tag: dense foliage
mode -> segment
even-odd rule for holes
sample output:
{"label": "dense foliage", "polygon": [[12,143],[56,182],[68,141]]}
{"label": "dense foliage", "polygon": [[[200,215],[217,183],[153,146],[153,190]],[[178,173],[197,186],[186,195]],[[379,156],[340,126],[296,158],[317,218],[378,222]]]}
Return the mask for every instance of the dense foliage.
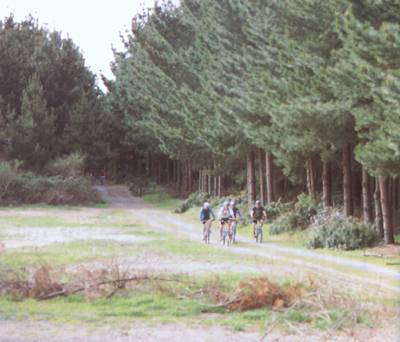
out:
{"label": "dense foliage", "polygon": [[27,203],[66,204],[85,204],[99,202],[98,194],[93,190],[91,184],[87,179],[80,176],[66,178],[59,175],[49,176],[39,175],[29,171],[20,170],[20,163],[14,162],[3,162],[0,162],[0,205]]}
{"label": "dense foliage", "polygon": [[83,55],[70,38],[62,38],[59,32],[52,32],[41,26],[31,16],[18,24],[11,16],[0,22],[0,140],[8,142],[0,147],[5,149],[9,158],[22,161],[22,168],[41,172],[43,168],[50,160],[75,151],[81,151],[88,155],[87,164],[93,166],[105,157],[107,128],[106,123],[107,118],[104,101],[95,83],[95,76],[85,67]]}
{"label": "dense foliage", "polygon": [[188,195],[196,190],[214,197],[239,193],[246,184],[247,198],[243,200],[248,209],[257,196],[265,203],[272,216],[281,214],[280,203],[293,200],[305,190],[309,196],[290,213],[281,218],[281,226],[305,226],[321,202],[325,208],[342,205],[345,216],[362,216],[365,223],[375,222],[376,229],[388,243],[394,243],[394,229],[400,226],[400,32],[400,4],[398,0],[311,0],[307,1],[225,0],[182,0],[177,8],[169,1],[160,1],[152,8],[133,18],[131,29],[124,38],[124,51],[116,52],[112,67],[115,79],[105,81],[109,93],[103,95],[95,85],[95,77],[85,68],[82,55],[72,41],[41,27],[31,18],[16,24],[11,16],[0,23],[0,153],[6,149],[8,158],[21,160],[23,169],[42,172],[49,161],[77,151],[86,155],[85,166],[90,169],[106,166],[116,176],[138,177],[151,176],[159,183],[174,184],[176,193]]}
{"label": "dense foliage", "polygon": [[353,218],[344,216],[344,215],[338,212],[330,212],[314,224],[310,229],[310,239],[308,242],[308,247],[313,248],[331,248],[347,250],[351,250],[364,248],[372,246],[378,242],[379,238],[377,233],[372,225],[358,222]]}
{"label": "dense foliage", "polygon": [[[333,204],[333,193],[342,187],[345,215],[353,215],[355,204],[361,200],[361,188],[352,185],[363,173],[366,180],[363,184],[364,214],[366,222],[372,218],[372,190],[380,190],[386,242],[393,242],[393,227],[398,216],[399,201],[389,193],[399,193],[398,177],[400,168],[399,74],[400,38],[400,6],[397,0],[377,2],[370,0],[299,1],[229,0],[183,0],[178,8],[167,0],[133,19],[131,32],[125,39],[126,50],[116,55],[114,66],[115,81],[108,83],[110,104],[126,123],[125,140],[135,145],[144,144],[144,150],[166,154],[170,159],[191,160],[193,167],[199,171],[199,190],[218,193],[220,179],[214,180],[215,176],[235,176],[244,165],[243,160],[247,157],[249,203],[256,198],[254,167],[259,166],[260,196],[264,197],[263,170],[264,159],[254,162],[255,153],[261,150],[267,156],[267,170],[272,161],[294,184],[305,185],[310,196],[316,198],[321,188],[325,207]],[[288,188],[278,179],[272,187],[267,176],[269,202],[275,189],[275,199],[287,194]],[[343,169],[343,180],[334,175]]]}

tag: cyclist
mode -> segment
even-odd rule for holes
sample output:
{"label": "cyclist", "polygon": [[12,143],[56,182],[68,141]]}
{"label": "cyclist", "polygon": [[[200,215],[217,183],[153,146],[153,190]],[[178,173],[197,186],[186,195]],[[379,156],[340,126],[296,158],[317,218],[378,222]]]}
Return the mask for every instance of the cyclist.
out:
{"label": "cyclist", "polygon": [[205,238],[205,232],[208,227],[207,228],[207,224],[209,224],[211,220],[215,220],[215,216],[212,209],[210,205],[210,203],[206,202],[202,205],[204,206],[201,208],[199,216],[200,216],[200,221],[202,222],[203,226],[203,241]]}
{"label": "cyclist", "polygon": [[241,215],[239,208],[236,207],[236,203],[235,200],[232,200],[230,203],[230,208],[233,214],[233,218],[237,219],[237,218],[241,219],[242,216]]}
{"label": "cyclist", "polygon": [[218,214],[218,218],[220,221],[220,235],[222,238],[222,231],[225,224],[229,224],[230,221],[233,217],[234,216],[232,211],[229,205],[229,201],[225,201],[219,210]]}
{"label": "cyclist", "polygon": [[[236,234],[237,225],[239,221],[242,217],[239,209],[236,205],[235,199],[230,202],[230,208],[233,214],[233,220],[237,222],[233,222],[232,221],[231,227],[234,227],[232,232],[233,234],[233,242],[235,242],[235,238]],[[235,225],[233,224],[235,223]]]}
{"label": "cyclist", "polygon": [[261,224],[262,225],[267,216],[265,209],[261,204],[261,203],[258,199],[255,203],[255,206],[252,208],[251,213],[250,215],[253,223],[252,222],[253,231],[253,235],[255,238],[255,233],[256,225],[259,221]]}

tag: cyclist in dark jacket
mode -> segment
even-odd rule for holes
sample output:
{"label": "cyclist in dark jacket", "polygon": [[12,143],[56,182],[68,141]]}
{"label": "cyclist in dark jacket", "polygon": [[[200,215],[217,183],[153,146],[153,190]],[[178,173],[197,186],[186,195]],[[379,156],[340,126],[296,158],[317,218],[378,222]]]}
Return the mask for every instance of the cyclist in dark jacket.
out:
{"label": "cyclist in dark jacket", "polygon": [[264,207],[262,206],[260,201],[258,199],[255,203],[255,205],[252,209],[250,214],[253,224],[252,222],[253,232],[253,236],[255,236],[255,231],[256,225],[259,221],[261,225],[262,225],[264,221],[267,217],[266,211]]}
{"label": "cyclist in dark jacket", "polygon": [[199,214],[200,221],[202,222],[203,226],[203,241],[205,238],[205,233],[207,228],[211,228],[211,223],[214,219],[215,221],[215,215],[209,203],[207,202],[205,202],[202,207]]}
{"label": "cyclist in dark jacket", "polygon": [[207,221],[211,219],[215,220],[215,216],[211,207],[210,208],[210,204],[207,202],[206,201],[203,205],[203,206],[200,211],[200,220],[203,224]]}

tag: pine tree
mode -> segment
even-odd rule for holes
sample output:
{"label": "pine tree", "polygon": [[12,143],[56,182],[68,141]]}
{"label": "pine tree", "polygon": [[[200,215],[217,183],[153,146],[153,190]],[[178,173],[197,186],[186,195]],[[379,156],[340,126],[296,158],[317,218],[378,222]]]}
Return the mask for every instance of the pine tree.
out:
{"label": "pine tree", "polygon": [[55,119],[53,114],[49,112],[44,96],[43,88],[38,76],[34,75],[30,80],[26,88],[23,93],[21,107],[21,114],[15,118],[15,121],[9,125],[8,135],[11,139],[10,152],[10,157],[23,161],[25,165],[34,169],[39,170],[45,165],[49,158],[55,156],[54,143],[56,139],[55,130]]}

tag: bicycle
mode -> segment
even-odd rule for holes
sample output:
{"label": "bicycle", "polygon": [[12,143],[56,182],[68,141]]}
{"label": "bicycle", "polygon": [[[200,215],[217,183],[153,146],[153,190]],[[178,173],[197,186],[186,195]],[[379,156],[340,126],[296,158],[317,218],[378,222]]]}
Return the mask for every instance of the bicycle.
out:
{"label": "bicycle", "polygon": [[232,233],[230,227],[229,222],[224,222],[223,225],[221,232],[221,244],[224,246],[228,246],[231,244],[232,238]]}
{"label": "bicycle", "polygon": [[232,239],[232,243],[236,243],[236,239],[237,229],[238,223],[239,223],[237,219],[235,218],[236,219],[232,219],[231,226]]}
{"label": "bicycle", "polygon": [[204,222],[203,223],[203,240],[205,243],[206,244],[210,244],[211,229],[212,221],[213,220],[209,220]]}
{"label": "bicycle", "polygon": [[261,221],[257,221],[255,228],[255,235],[256,243],[262,243],[263,239],[263,231],[262,226],[263,222]]}

